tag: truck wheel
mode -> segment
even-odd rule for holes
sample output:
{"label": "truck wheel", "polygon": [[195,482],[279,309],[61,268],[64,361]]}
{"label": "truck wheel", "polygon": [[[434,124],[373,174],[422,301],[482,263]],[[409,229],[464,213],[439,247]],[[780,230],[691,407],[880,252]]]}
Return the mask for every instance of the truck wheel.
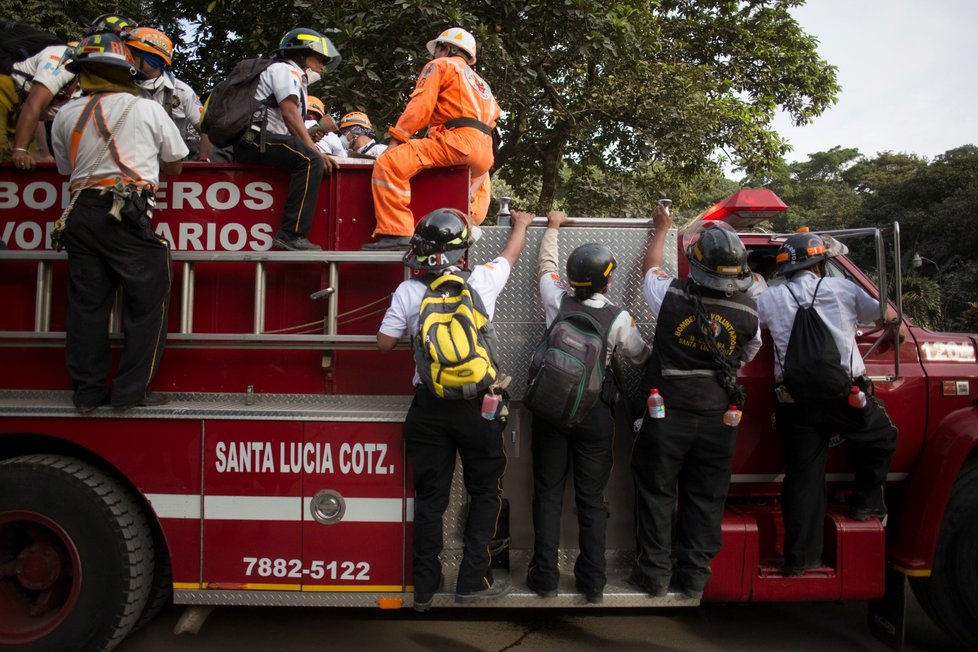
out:
{"label": "truck wheel", "polygon": [[127,489],[92,465],[61,455],[31,455],[0,461],[0,647],[10,646],[17,650],[111,650],[128,634],[146,605],[153,571],[153,544],[147,518]]}
{"label": "truck wheel", "polygon": [[928,615],[945,631],[970,649],[978,649],[978,459],[965,463],[954,485],[946,510],[930,578],[911,578],[911,586]]}
{"label": "truck wheel", "polygon": [[130,634],[139,630],[148,623],[171,601],[173,593],[172,576],[172,567],[167,546],[159,527],[152,527],[152,537],[155,563],[153,569],[153,577],[150,585],[147,602],[143,611],[132,628]]}

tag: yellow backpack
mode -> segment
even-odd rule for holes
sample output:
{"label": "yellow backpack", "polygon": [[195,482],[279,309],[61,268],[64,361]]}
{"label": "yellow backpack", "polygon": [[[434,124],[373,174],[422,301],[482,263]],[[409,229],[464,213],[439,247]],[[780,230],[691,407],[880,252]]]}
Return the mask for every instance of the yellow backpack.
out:
{"label": "yellow backpack", "polygon": [[419,318],[419,331],[414,343],[415,359],[422,382],[437,396],[447,399],[473,399],[490,387],[497,377],[498,367],[495,356],[496,334],[478,293],[466,283],[470,273],[463,271],[425,278],[427,288],[421,304]]}

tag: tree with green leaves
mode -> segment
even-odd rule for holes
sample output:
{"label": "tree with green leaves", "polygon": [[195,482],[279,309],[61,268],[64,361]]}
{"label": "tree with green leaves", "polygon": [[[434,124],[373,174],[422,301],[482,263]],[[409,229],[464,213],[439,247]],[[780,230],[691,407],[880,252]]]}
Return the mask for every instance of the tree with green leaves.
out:
{"label": "tree with green leaves", "polygon": [[506,114],[502,121],[503,141],[497,160],[497,173],[522,195],[534,188],[537,210],[547,210],[560,199],[565,209],[576,212],[576,189],[589,183],[630,186],[640,178],[649,198],[677,192],[670,188],[719,170],[721,151],[738,160],[744,169],[754,173],[775,164],[787,149],[770,125],[777,109],[782,107],[801,125],[831,106],[839,89],[834,68],[817,56],[815,40],[803,32],[788,12],[801,0],[628,0],[610,3],[593,0],[468,0],[397,0],[387,3],[359,0],[331,3],[296,0],[288,5],[227,0],[142,0],[133,17],[156,25],[182,43],[176,59],[177,74],[204,93],[239,60],[272,51],[281,35],[294,26],[309,26],[330,36],[342,54],[345,62],[315,88],[334,114],[364,109],[381,128],[392,123],[402,110],[422,62],[428,58],[425,43],[444,28],[459,24],[474,33],[479,43],[479,73],[489,82]]}

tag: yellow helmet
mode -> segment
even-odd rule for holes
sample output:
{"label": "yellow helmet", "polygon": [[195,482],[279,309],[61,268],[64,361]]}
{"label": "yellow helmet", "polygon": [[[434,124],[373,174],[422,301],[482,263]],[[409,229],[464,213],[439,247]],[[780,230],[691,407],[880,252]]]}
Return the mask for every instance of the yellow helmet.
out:
{"label": "yellow helmet", "polygon": [[427,48],[430,54],[434,56],[436,45],[443,44],[455,47],[463,51],[469,55],[469,64],[475,63],[476,59],[477,48],[476,41],[473,35],[467,31],[459,27],[453,27],[444,31],[435,38],[427,43]]}
{"label": "yellow helmet", "polygon": [[306,101],[307,112],[315,112],[319,114],[320,118],[325,117],[326,113],[325,105],[319,97],[309,96]]}
{"label": "yellow helmet", "polygon": [[172,65],[173,44],[170,38],[160,31],[156,29],[147,27],[138,27],[131,31],[127,44],[129,47],[162,57],[167,66]]}
{"label": "yellow helmet", "polygon": [[368,130],[373,130],[372,125],[367,115],[362,112],[351,112],[346,114],[341,118],[338,126],[341,130],[348,127],[359,126],[366,128]]}

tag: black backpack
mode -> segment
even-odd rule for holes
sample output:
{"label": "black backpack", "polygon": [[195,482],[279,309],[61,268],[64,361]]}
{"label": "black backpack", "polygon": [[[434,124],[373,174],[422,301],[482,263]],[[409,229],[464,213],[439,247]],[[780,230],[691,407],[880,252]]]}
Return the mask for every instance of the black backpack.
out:
{"label": "black backpack", "polygon": [[602,395],[613,397],[617,381],[613,371],[606,369],[608,331],[623,309],[610,304],[598,309],[587,306],[573,296],[565,295],[557,315],[537,346],[530,365],[528,387],[522,402],[537,416],[562,429],[574,426],[581,422]]}
{"label": "black backpack", "polygon": [[262,100],[255,99],[255,93],[261,73],[276,60],[260,57],[256,59],[247,59],[236,64],[229,76],[213,88],[206,103],[201,123],[201,129],[217,147],[227,147],[235,144],[252,124],[256,113],[267,107],[278,106],[273,96]]}
{"label": "black backpack", "polygon": [[810,307],[803,307],[789,287],[785,286],[798,306],[790,334],[787,348],[782,365],[784,384],[795,401],[808,402],[823,401],[841,398],[848,393],[852,385],[851,375],[841,363],[840,351],[824,322],[815,309],[815,301],[822,278],[816,286]]}
{"label": "black backpack", "polygon": [[12,21],[3,21],[0,25],[0,73],[9,75],[13,73],[13,64],[27,59],[47,47],[54,45],[62,45],[63,41],[53,34],[36,28],[29,25]]}

